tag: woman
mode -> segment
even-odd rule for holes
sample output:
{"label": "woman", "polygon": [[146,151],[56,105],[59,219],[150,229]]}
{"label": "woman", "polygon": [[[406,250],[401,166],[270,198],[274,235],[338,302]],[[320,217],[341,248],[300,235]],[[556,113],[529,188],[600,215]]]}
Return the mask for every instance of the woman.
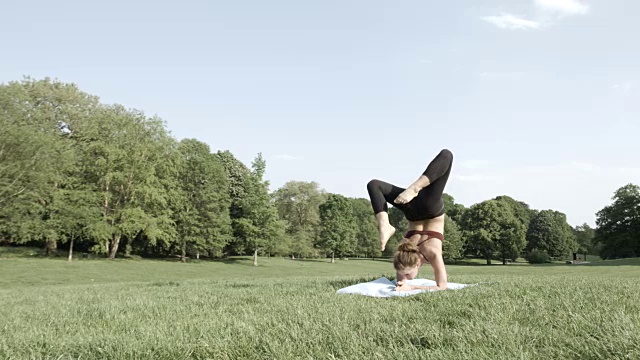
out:
{"label": "woman", "polygon": [[[396,270],[397,290],[404,291],[422,289],[432,289],[441,290],[447,288],[447,276],[442,254],[442,248],[445,210],[442,195],[450,174],[453,161],[453,154],[448,149],[443,149],[428,165],[420,177],[405,189],[377,179],[372,180],[367,184],[367,188],[379,229],[381,249],[384,250],[389,239],[397,230],[389,223],[388,208],[387,203],[391,203],[395,207],[402,211],[409,222],[409,230],[398,246],[393,261]],[[420,268],[427,263],[431,264],[437,286],[413,286],[406,284],[405,280],[415,279]]]}

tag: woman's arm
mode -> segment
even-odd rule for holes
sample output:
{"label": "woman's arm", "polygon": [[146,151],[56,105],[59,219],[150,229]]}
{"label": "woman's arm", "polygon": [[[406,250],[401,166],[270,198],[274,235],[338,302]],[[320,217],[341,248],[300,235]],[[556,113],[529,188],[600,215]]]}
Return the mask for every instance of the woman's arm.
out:
{"label": "woman's arm", "polygon": [[438,251],[430,257],[429,261],[434,271],[434,277],[437,285],[435,286],[439,289],[447,289],[447,276],[446,269],[442,255],[442,251]]}

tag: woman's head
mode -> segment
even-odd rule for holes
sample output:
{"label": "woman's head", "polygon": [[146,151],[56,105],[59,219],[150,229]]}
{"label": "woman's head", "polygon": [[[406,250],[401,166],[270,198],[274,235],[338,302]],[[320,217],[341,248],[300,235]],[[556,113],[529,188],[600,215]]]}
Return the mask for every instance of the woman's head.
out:
{"label": "woman's head", "polygon": [[407,279],[411,279],[415,278],[422,263],[418,247],[413,243],[409,241],[406,241],[399,244],[393,260],[394,267],[398,273]]}

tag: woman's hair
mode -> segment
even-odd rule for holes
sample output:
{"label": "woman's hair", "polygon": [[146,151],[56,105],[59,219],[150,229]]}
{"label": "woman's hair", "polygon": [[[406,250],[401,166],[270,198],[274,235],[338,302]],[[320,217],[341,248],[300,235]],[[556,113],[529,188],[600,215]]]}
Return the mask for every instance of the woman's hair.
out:
{"label": "woman's hair", "polygon": [[420,261],[419,249],[418,249],[417,245],[409,241],[404,242],[399,244],[396,252],[394,256],[393,263],[395,269],[400,270],[406,268],[410,268],[416,266]]}

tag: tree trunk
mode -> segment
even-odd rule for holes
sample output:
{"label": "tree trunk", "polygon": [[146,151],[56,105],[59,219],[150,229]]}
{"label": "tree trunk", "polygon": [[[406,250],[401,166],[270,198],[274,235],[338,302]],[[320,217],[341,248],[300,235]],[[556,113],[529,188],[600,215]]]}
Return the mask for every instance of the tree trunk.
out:
{"label": "tree trunk", "polygon": [[125,248],[125,257],[130,257],[132,248],[131,245],[132,240],[128,239]]}
{"label": "tree trunk", "polygon": [[254,251],[253,260],[253,264],[254,266],[258,266],[258,250],[257,247]]}
{"label": "tree trunk", "polygon": [[335,251],[333,251],[332,254],[332,258],[331,263],[335,263]]}
{"label": "tree trunk", "polygon": [[186,241],[183,241],[182,243],[181,256],[181,260],[183,263],[186,262]]}
{"label": "tree trunk", "polygon": [[71,235],[70,244],[68,257],[68,261],[70,262],[72,261],[73,253],[74,237],[72,236]]}
{"label": "tree trunk", "polygon": [[487,265],[491,265],[492,264],[491,259],[491,255],[486,255],[486,259]]}
{"label": "tree trunk", "polygon": [[[104,222],[108,224],[108,219],[107,215],[109,210],[109,199],[107,194],[109,190],[109,181],[107,180],[105,191],[105,195],[104,200],[102,213]],[[105,246],[104,251],[105,249],[105,254],[107,254],[107,258],[109,256],[110,244],[109,239],[105,239],[104,244]]]}
{"label": "tree trunk", "polygon": [[506,265],[507,263],[506,254],[503,253],[502,259],[503,265]]}
{"label": "tree trunk", "polygon": [[115,259],[116,254],[118,250],[119,244],[121,238],[121,234],[115,234],[112,239],[111,248],[109,252],[109,258],[111,259]]}
{"label": "tree trunk", "polygon": [[47,238],[45,244],[45,252],[46,256],[51,256],[56,254],[57,252],[57,241],[49,238]]}

